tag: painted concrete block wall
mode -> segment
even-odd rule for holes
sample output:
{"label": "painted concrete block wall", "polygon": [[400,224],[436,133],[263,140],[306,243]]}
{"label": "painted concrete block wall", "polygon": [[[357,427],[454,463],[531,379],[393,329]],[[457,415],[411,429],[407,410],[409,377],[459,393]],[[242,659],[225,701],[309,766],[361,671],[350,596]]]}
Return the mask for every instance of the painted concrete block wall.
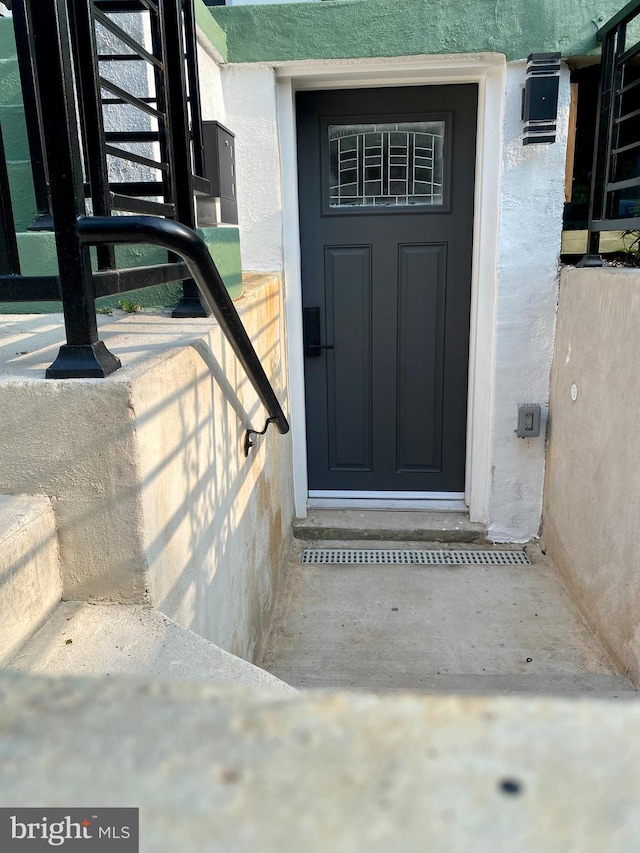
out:
{"label": "painted concrete block wall", "polygon": [[[108,80],[140,97],[151,96],[154,87],[152,66],[145,61],[122,62],[100,62],[100,73]],[[103,109],[105,131],[123,131],[142,132],[154,130],[156,120],[127,104],[108,104]],[[110,181],[129,181],[133,180],[156,181],[161,179],[160,172],[107,154],[107,161]],[[133,13],[119,13],[110,16],[117,25],[148,50],[152,50],[151,32],[148,15]],[[96,39],[99,53],[105,55],[122,53],[123,47],[122,42],[98,23],[96,27]],[[119,142],[117,146],[153,160],[160,160],[159,143],[136,144]]]}
{"label": "painted concrete block wall", "polygon": [[[44,367],[52,361],[62,340],[61,316],[6,317],[3,327],[4,360],[0,364],[0,409],[3,413],[3,440],[0,446],[0,494],[42,493],[51,499],[58,529],[64,599],[153,604],[171,618],[224,648],[248,659],[260,652],[261,630],[290,541],[293,511],[290,441],[271,428],[246,460],[242,452],[245,428],[262,429],[267,415],[215,322],[207,319],[182,321],[147,314],[100,318],[100,336],[124,366],[105,380],[44,380]],[[283,361],[282,296],[278,280],[272,278],[249,285],[248,292],[237,304],[242,319],[281,401],[287,397]]]}
{"label": "painted concrete block wall", "polygon": [[227,120],[222,82],[222,75],[220,66],[223,61],[215,47],[202,31],[198,29],[198,37],[197,52],[200,83],[201,107],[203,120],[216,120],[226,125]]}
{"label": "painted concrete block wall", "polygon": [[[525,63],[509,63],[507,67],[501,198],[501,220],[499,242],[493,404],[492,444],[493,456],[489,535],[494,539],[525,541],[539,533],[545,460],[544,431],[553,345],[558,285],[558,270],[562,225],[567,130],[570,90],[568,69],[564,68],[561,75],[557,142],[552,145],[522,146],[521,95],[526,69]],[[544,412],[542,436],[537,439],[520,439],[515,436],[517,403],[540,402]]]}
{"label": "painted concrete block wall", "polygon": [[[638,369],[640,298],[640,271],[617,269],[567,269],[562,272],[551,388],[549,436],[542,539],[548,554],[562,573],[576,603],[622,668],[627,670],[637,686],[640,682],[640,458],[638,427],[640,420],[640,376]],[[577,390],[575,401],[571,395],[574,384]]]}

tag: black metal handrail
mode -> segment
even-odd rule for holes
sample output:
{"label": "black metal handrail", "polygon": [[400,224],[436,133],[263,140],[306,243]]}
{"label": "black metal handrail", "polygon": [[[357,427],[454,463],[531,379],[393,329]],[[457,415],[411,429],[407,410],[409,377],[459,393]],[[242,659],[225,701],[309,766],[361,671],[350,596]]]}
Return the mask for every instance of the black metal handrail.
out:
{"label": "black metal handrail", "polygon": [[613,18],[600,29],[602,44],[601,73],[588,228],[588,251],[579,266],[601,266],[603,262],[600,256],[600,235],[603,231],[640,230],[640,152],[635,153],[640,146],[640,66],[637,59],[640,54],[640,41],[629,43],[628,26],[640,16],[640,0],[632,0]]}
{"label": "black metal handrail", "polygon": [[149,216],[129,217],[113,217],[83,217],[78,220],[77,227],[80,240],[84,245],[142,244],[160,246],[182,257],[207,304],[245,370],[255,390],[269,414],[269,422],[275,423],[280,433],[285,435],[289,430],[289,425],[278,400],[206,245],[197,233],[181,224],[167,219]]}

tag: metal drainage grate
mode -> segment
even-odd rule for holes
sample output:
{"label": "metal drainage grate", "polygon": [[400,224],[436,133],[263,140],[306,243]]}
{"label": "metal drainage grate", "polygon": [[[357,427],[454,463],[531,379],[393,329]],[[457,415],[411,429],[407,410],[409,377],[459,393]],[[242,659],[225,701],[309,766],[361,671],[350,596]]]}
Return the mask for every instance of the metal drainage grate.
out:
{"label": "metal drainage grate", "polygon": [[302,551],[302,564],[405,564],[428,565],[532,565],[528,556],[523,550],[424,550],[360,549],[335,549],[307,548]]}

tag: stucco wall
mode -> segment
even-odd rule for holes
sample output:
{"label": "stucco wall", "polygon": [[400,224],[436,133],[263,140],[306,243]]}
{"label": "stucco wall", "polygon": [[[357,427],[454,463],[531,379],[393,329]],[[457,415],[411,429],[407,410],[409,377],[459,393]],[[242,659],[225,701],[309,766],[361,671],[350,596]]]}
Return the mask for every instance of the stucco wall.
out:
{"label": "stucco wall", "polygon": [[[153,69],[148,62],[101,62],[100,73],[108,80],[139,97],[148,97],[154,92]],[[154,130],[155,120],[129,104],[106,104],[103,109],[105,131],[129,131],[142,132]],[[160,179],[159,171],[107,154],[107,159],[110,181],[156,181]],[[114,22],[148,50],[152,50],[149,15],[134,13],[111,14]],[[99,54],[121,54],[126,49],[117,37],[99,23],[96,26],[96,37]],[[154,160],[161,160],[159,143],[119,143],[114,146]]]}
{"label": "stucco wall", "polygon": [[[574,598],[589,622],[624,668],[628,669],[637,686],[640,682],[640,469],[640,373],[637,366],[640,347],[640,272],[620,269],[587,270],[567,269],[562,273],[550,406],[550,425],[544,507],[543,542],[548,554],[563,574]],[[578,391],[574,402],[571,391],[574,384]]]}
{"label": "stucco wall", "polygon": [[283,231],[279,160],[275,77],[273,69],[265,66],[230,66],[222,67],[222,78],[227,125],[236,135],[237,186],[242,265],[244,270],[263,271],[280,271],[283,266]]}
{"label": "stucco wall", "polygon": [[[527,540],[539,533],[545,458],[544,437],[558,287],[558,266],[561,240],[567,128],[570,90],[568,69],[563,69],[561,77],[557,142],[552,145],[522,146],[521,100],[526,68],[524,63],[509,63],[507,67],[504,127],[498,269],[492,419],[492,479],[489,523],[490,536],[497,540]],[[517,404],[526,402],[540,403],[543,408],[542,436],[538,439],[520,439],[515,436]]]}

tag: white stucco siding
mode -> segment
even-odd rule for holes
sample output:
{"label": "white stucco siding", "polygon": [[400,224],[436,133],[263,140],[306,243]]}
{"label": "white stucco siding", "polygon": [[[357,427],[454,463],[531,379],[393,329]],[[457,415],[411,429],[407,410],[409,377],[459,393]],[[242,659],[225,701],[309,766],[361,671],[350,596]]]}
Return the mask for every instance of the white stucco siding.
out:
{"label": "white stucco siding", "polygon": [[[155,89],[153,69],[149,63],[142,61],[101,61],[100,72],[105,78],[140,98],[152,95]],[[154,119],[129,104],[107,104],[103,109],[105,131],[152,131],[158,126]],[[110,181],[156,181],[160,179],[159,171],[117,157],[107,156]],[[113,21],[147,50],[152,50],[150,22],[147,15],[136,13],[120,13],[110,15]],[[119,38],[98,24],[95,31],[100,54],[114,54],[131,53],[130,49],[121,42]],[[115,146],[151,159],[159,160],[159,145],[155,143],[119,143]],[[114,98],[112,94],[103,89],[103,97]]]}
{"label": "white stucco siding", "polygon": [[207,48],[208,42],[199,32],[197,54],[200,85],[201,103],[202,116],[203,120],[216,120],[226,125],[226,114],[220,66],[217,61]]}
{"label": "white stucco siding", "polygon": [[568,68],[561,73],[557,141],[553,144],[522,146],[521,100],[526,71],[526,62],[514,62],[507,65],[503,164],[499,244],[492,430],[492,474],[489,534],[497,540],[526,540],[538,534],[541,513],[545,457],[545,437],[521,440],[515,436],[517,403],[536,402],[543,406],[543,431],[546,425],[550,370],[553,348],[559,277],[558,267],[561,237],[570,85]]}
{"label": "white stucco siding", "polygon": [[227,125],[236,135],[237,189],[243,270],[270,272],[281,271],[283,266],[282,245],[282,211],[277,122],[275,77],[273,69],[263,66],[222,66],[222,77]]}

